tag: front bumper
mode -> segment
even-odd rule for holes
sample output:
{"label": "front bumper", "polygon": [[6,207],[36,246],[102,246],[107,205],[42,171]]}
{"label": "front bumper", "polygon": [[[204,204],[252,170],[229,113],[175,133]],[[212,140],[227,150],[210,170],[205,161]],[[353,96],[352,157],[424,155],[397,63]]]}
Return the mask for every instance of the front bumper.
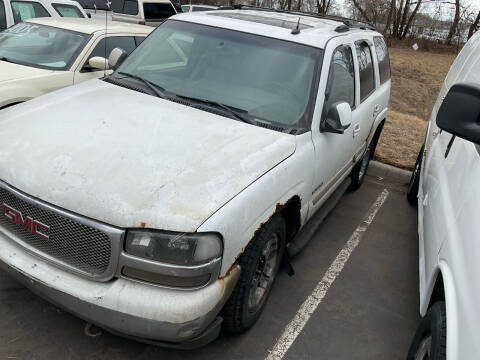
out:
{"label": "front bumper", "polygon": [[40,296],[71,313],[111,332],[143,341],[171,347],[188,348],[203,346],[217,336],[220,330],[221,320],[217,315],[232,292],[240,275],[240,270],[238,266],[233,267],[225,277],[203,288],[196,290],[183,290],[169,289],[120,278],[103,283],[84,278],[64,270],[32,254],[0,232],[0,266],[10,274]]}

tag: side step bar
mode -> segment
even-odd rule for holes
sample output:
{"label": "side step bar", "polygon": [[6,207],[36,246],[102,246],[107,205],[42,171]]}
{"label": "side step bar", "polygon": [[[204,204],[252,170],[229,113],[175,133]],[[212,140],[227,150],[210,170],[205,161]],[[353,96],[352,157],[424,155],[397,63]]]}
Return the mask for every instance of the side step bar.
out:
{"label": "side step bar", "polygon": [[287,244],[286,250],[289,257],[292,258],[298,254],[307,244],[311,239],[329,213],[334,209],[350,185],[351,181],[350,177],[347,177],[330,196],[321,207],[304,226],[292,241]]}

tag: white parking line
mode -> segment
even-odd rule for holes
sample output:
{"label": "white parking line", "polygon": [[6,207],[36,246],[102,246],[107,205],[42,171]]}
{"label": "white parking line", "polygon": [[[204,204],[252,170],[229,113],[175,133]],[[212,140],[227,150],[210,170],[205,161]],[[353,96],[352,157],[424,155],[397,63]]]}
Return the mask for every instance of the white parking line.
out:
{"label": "white parking line", "polygon": [[283,358],[293,343],[305,326],[313,313],[322,301],[330,287],[341,272],[352,253],[358,245],[361,239],[383,204],[388,197],[389,191],[385,188],[370,209],[360,225],[356,229],[330,266],[311,294],[303,303],[293,319],[287,326],[281,336],[267,356],[265,360],[279,360]]}

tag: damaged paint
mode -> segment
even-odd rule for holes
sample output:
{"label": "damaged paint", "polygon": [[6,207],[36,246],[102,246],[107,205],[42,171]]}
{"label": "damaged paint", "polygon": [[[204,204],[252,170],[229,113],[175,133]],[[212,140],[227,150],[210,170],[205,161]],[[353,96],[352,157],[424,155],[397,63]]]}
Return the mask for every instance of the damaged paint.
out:
{"label": "damaged paint", "polygon": [[[98,80],[95,80],[32,100],[15,108],[4,110],[0,122],[0,179],[32,196],[79,214],[120,227],[145,227],[178,231],[194,231],[223,205],[272,168],[295,152],[295,137],[290,135],[255,126],[162,99],[136,92]],[[106,108],[99,98],[111,98],[111,104]],[[142,117],[138,116],[138,108],[142,108]]]}

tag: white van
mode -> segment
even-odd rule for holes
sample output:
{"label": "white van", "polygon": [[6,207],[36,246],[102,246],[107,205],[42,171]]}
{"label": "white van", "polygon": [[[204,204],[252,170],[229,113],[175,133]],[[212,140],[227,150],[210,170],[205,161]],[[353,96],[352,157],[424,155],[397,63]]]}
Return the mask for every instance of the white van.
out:
{"label": "white van", "polygon": [[139,24],[153,26],[157,26],[171,16],[176,14],[177,12],[181,12],[181,7],[177,10],[170,0],[111,0],[111,9],[113,12],[113,20]]}
{"label": "white van", "polygon": [[420,313],[423,317],[410,348],[408,359],[478,359],[480,352],[480,312],[477,307],[480,302],[479,274],[480,236],[479,208],[480,197],[480,31],[466,44],[451,67],[433,109],[425,140],[412,175],[408,195],[409,201],[418,205]]}
{"label": "white van", "polygon": [[68,0],[0,0],[0,31],[28,19],[42,17],[62,17],[85,18],[88,16],[87,15],[81,6],[76,1]]}

